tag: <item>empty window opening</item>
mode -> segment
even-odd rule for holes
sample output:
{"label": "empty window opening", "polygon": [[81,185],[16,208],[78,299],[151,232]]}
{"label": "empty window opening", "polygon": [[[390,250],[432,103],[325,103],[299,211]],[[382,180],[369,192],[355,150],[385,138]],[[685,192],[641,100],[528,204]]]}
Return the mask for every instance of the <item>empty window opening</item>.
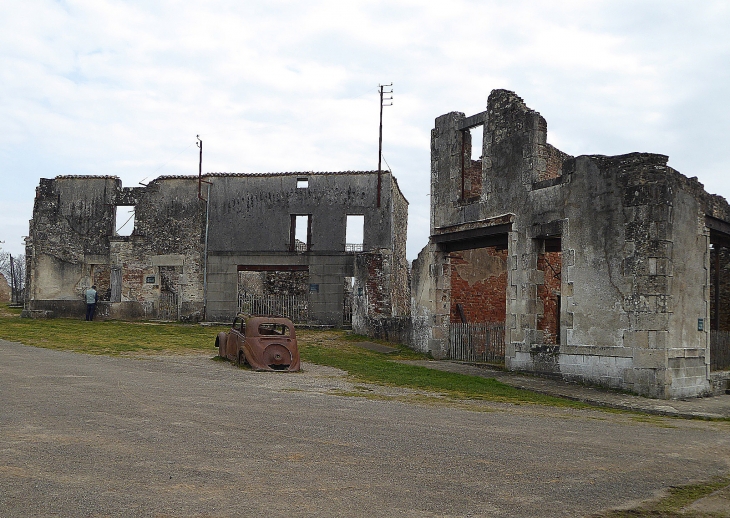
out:
{"label": "empty window opening", "polygon": [[122,236],[129,236],[133,233],[135,222],[135,210],[134,206],[116,206],[115,235]]}
{"label": "empty window opening", "polygon": [[471,202],[476,200],[481,196],[482,184],[482,158],[483,136],[483,126],[480,125],[470,129],[462,131],[462,148],[461,171],[461,200]]}
{"label": "empty window opening", "polygon": [[303,177],[305,178],[297,178],[297,188],[303,189],[307,189],[308,187],[308,178]]}
{"label": "empty window opening", "polygon": [[291,215],[290,242],[289,250],[296,252],[305,252],[311,250],[311,237],[312,215]]}
{"label": "empty window opening", "polygon": [[481,161],[482,157],[483,147],[483,126],[477,126],[469,130],[471,137],[471,153],[470,157],[472,161]]}
{"label": "empty window opening", "polygon": [[359,252],[363,251],[364,237],[364,215],[347,215],[346,224],[346,243],[345,250],[349,252]]}
{"label": "empty window opening", "polygon": [[560,238],[545,238],[540,245],[540,251],[537,264],[538,270],[543,272],[543,283],[538,285],[537,293],[538,301],[542,303],[542,315],[538,316],[537,329],[543,331],[543,345],[559,345],[561,328],[560,324],[561,306],[561,282],[562,260],[562,246]]}

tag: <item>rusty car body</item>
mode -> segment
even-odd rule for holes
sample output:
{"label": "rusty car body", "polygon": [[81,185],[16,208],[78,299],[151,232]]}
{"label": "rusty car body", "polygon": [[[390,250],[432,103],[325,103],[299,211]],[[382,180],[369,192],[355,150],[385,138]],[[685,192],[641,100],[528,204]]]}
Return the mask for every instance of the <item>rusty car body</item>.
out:
{"label": "rusty car body", "polygon": [[236,362],[240,365],[248,364],[252,369],[259,371],[285,371],[294,372],[300,370],[300,359],[295,330],[293,323],[289,319],[281,317],[259,316],[251,316],[240,314],[235,317],[230,330],[226,332],[220,332],[217,336],[215,344],[219,351],[219,356]]}

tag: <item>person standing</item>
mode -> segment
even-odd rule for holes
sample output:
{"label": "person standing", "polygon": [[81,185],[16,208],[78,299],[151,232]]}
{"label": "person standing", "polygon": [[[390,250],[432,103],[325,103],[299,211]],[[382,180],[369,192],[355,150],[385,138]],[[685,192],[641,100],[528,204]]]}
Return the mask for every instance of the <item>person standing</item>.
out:
{"label": "person standing", "polygon": [[98,302],[98,294],[96,290],[96,286],[92,284],[92,287],[88,289],[84,292],[87,307],[86,314],[86,321],[92,321],[93,319],[96,307],[96,303]]}

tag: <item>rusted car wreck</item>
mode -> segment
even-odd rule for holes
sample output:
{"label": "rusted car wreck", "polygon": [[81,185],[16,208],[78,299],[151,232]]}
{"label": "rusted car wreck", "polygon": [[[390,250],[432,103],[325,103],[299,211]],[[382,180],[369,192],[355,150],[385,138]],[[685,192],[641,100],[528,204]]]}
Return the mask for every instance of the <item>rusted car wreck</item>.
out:
{"label": "rusted car wreck", "polygon": [[294,325],[288,318],[265,316],[250,316],[243,314],[239,314],[235,318],[229,331],[218,333],[215,344],[219,351],[219,356],[236,362],[240,365],[248,364],[251,368],[257,371],[282,371],[295,372],[300,370],[300,359]]}

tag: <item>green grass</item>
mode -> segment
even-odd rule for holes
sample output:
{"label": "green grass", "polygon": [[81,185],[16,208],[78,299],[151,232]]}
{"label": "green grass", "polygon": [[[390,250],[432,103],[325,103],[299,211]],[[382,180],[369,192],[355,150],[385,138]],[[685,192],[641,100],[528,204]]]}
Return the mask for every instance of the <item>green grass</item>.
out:
{"label": "green grass", "polygon": [[175,324],[135,323],[115,321],[101,321],[87,322],[82,320],[60,319],[37,320],[21,318],[5,308],[0,317],[0,338],[46,348],[72,351],[90,354],[117,355],[134,353],[163,354],[183,354],[189,352],[210,351],[211,355],[215,353],[214,344],[216,334],[223,328],[194,325]]}
{"label": "green grass", "polygon": [[[716,491],[730,486],[730,476],[716,477],[706,483],[694,484],[670,488],[668,495],[658,500],[642,504],[634,509],[611,511],[595,516],[602,518],[633,518],[637,517],[690,518],[700,518],[718,516],[712,513],[705,513],[701,511],[689,511],[683,509],[696,501],[709,495]],[[727,512],[719,516],[728,516]]]}
{"label": "green grass", "polygon": [[[369,383],[388,385],[435,392],[454,399],[488,400],[515,403],[531,403],[565,407],[588,408],[585,404],[517,389],[492,379],[438,371],[419,366],[404,364],[397,361],[428,358],[401,346],[396,353],[384,354],[357,347],[353,343],[372,339],[339,331],[299,330],[298,337],[301,357],[305,361],[339,368],[348,372],[354,379]],[[86,322],[81,320],[63,319],[36,320],[19,318],[17,312],[5,308],[0,313],[0,338],[35,346],[93,354],[116,355],[143,354],[182,354],[209,351],[212,357],[215,353],[214,344],[216,334],[225,327],[193,325],[111,321]]]}
{"label": "green grass", "polygon": [[515,403],[531,403],[574,408],[589,408],[586,404],[565,399],[553,397],[515,388],[493,379],[440,371],[420,366],[401,363],[397,360],[426,359],[426,355],[421,355],[401,346],[397,353],[385,354],[356,347],[351,343],[358,341],[374,341],[366,337],[347,335],[343,332],[330,331],[331,335],[340,334],[339,339],[323,339],[320,333],[306,332],[300,333],[300,353],[303,360],[318,364],[332,366],[346,371],[356,379],[366,382],[437,392],[453,398],[496,401]]}

